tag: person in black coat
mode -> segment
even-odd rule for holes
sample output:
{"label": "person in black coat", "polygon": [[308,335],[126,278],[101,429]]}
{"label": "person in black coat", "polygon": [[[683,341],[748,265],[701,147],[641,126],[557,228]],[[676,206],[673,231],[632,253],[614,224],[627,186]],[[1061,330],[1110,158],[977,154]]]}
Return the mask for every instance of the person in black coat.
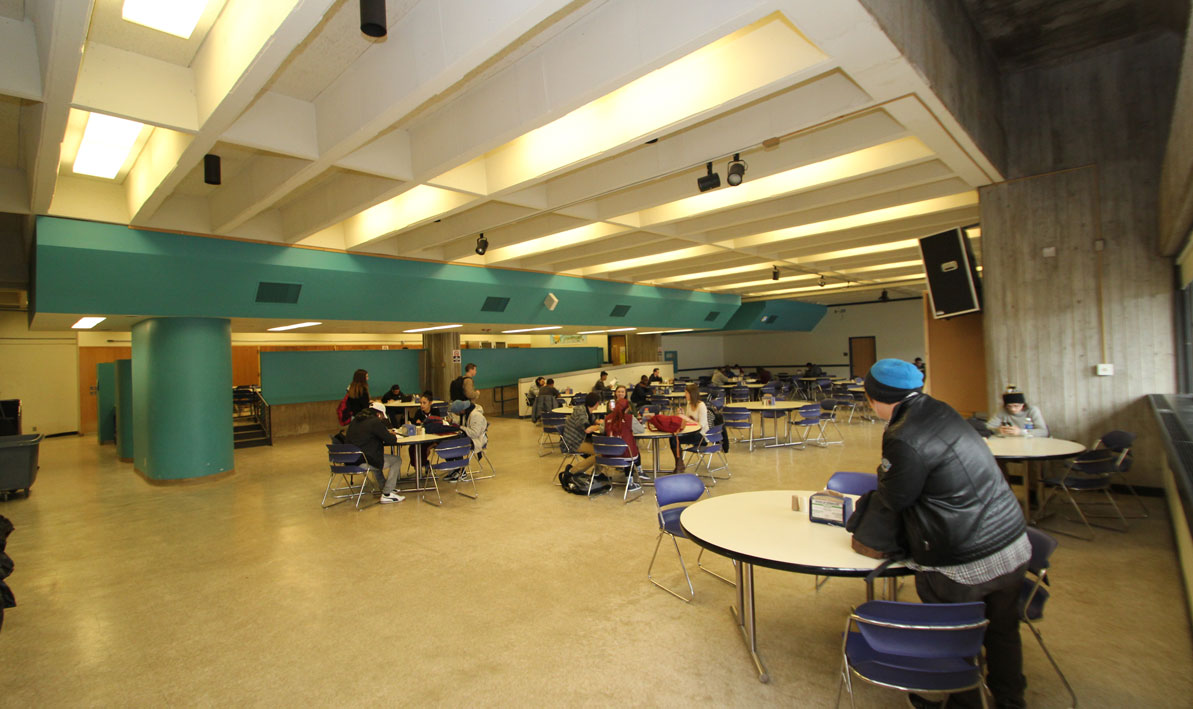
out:
{"label": "person in black coat", "polygon": [[363,454],[369,466],[375,469],[375,476],[382,487],[381,504],[402,502],[405,498],[394,491],[400,469],[400,455],[385,453],[384,446],[397,446],[396,436],[388,428],[384,403],[376,402],[369,407],[356,414],[351,421],[345,434],[347,443],[357,446]]}

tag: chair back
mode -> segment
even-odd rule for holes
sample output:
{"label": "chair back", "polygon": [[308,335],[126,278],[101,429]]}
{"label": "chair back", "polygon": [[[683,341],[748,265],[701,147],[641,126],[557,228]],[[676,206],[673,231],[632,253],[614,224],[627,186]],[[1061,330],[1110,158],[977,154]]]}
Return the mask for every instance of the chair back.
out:
{"label": "chair back", "polygon": [[739,386],[733,387],[730,392],[730,399],[734,402],[742,402],[749,401],[750,396],[748,387]]}
{"label": "chair back", "polygon": [[360,448],[354,445],[334,443],[336,444],[326,444],[328,451],[329,463],[333,472],[346,474],[364,472],[368,470],[368,465]]}
{"label": "chair back", "polygon": [[1114,430],[1105,434],[1100,438],[1099,443],[1101,447],[1120,452],[1131,447],[1136,437],[1135,434],[1119,430]]}
{"label": "chair back", "polygon": [[1027,533],[1031,547],[1031,558],[1028,565],[1028,570],[1037,575],[1050,567],[1050,557],[1059,544],[1054,538],[1042,531],[1033,527],[1027,527]]}
{"label": "chair back", "polygon": [[430,414],[441,417],[446,417],[449,405],[446,403],[433,403],[430,408]]}
{"label": "chair back", "polygon": [[[906,674],[908,688],[923,687],[914,683],[924,672],[922,660],[957,658],[977,658],[981,656],[984,633],[988,623],[983,602],[959,603],[912,603],[892,601],[869,601],[858,607],[851,616],[867,644],[875,651],[884,655],[882,665]],[[972,678],[958,678],[957,688],[980,682],[981,665],[975,662],[972,667]]]}
{"label": "chair back", "polygon": [[573,395],[571,399],[571,406],[581,406],[585,405],[586,398],[586,394],[578,394]]}
{"label": "chair back", "polygon": [[749,410],[739,407],[727,406],[722,409],[722,415],[725,427],[732,428],[750,428],[752,425],[751,414]]}
{"label": "chair back", "polygon": [[617,466],[626,464],[602,462],[606,460],[628,460],[632,459],[628,449],[628,445],[621,437],[599,436],[594,435],[592,441],[598,464]]}
{"label": "chair back", "polygon": [[437,455],[446,461],[450,461],[468,458],[472,450],[472,444],[471,439],[464,437],[458,438],[446,439],[437,443],[434,450]]}
{"label": "chair back", "polygon": [[561,432],[567,418],[567,414],[559,413],[549,412],[543,414],[542,419],[543,430],[555,433]]}
{"label": "chair back", "polygon": [[723,442],[723,424],[712,425],[704,436],[704,440],[701,444],[699,448],[701,452],[713,452],[722,450]]}
{"label": "chair back", "polygon": [[697,475],[690,473],[679,473],[658,478],[655,482],[655,489],[656,503],[660,510],[678,504],[696,502],[706,491],[704,483]]}
{"label": "chair back", "polygon": [[877,475],[871,473],[838,471],[834,473],[830,477],[826,484],[826,489],[846,494],[857,495],[862,495],[869,491],[877,489]]}

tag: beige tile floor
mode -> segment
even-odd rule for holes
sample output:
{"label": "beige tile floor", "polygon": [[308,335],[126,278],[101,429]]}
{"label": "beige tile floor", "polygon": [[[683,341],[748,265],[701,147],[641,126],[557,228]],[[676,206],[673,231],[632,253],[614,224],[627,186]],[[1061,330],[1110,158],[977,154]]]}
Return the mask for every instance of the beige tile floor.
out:
{"label": "beige tile floor", "polygon": [[[0,706],[156,705],[831,706],[837,689],[840,633],[848,607],[865,600],[861,582],[835,578],[817,593],[808,576],[760,569],[757,578],[761,650],[771,670],[772,683],[759,684],[729,615],[733,589],[708,575],[695,574],[696,600],[687,605],[651,586],[644,576],[656,538],[652,497],[624,506],[619,495],[589,500],[567,495],[549,482],[558,458],[535,455],[536,430],[528,421],[493,419],[490,436],[500,475],[481,483],[477,501],[453,495],[438,509],[410,499],[399,505],[321,510],[318,504],[326,479],[325,435],[310,435],[236,453],[237,475],[218,482],[166,489],[150,487],[90,436],[50,439],[41,446],[41,474],[30,499],[0,503],[0,511],[17,525],[8,547],[18,566],[10,581],[21,605],[7,613],[0,637]],[[1086,707],[1191,706],[1193,654],[1169,525],[1159,500],[1150,500],[1154,514],[1123,536],[1106,531],[1094,544],[1064,538],[1055,558],[1055,598],[1041,627]],[[873,470],[882,427],[855,423],[844,427],[847,444],[826,449],[732,450],[733,479],[716,486],[713,495],[758,489],[819,487],[833,470]],[[1025,629],[1025,659],[1031,706],[1064,707],[1063,688]],[[866,687],[858,694],[861,707],[903,706],[899,693]],[[662,561],[679,581],[673,556]],[[689,563],[697,550],[684,542]]]}

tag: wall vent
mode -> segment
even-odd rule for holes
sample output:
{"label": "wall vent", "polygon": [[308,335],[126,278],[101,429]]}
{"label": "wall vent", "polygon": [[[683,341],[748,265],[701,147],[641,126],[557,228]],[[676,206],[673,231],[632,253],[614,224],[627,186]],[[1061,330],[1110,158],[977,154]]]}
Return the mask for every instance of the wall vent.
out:
{"label": "wall vent", "polygon": [[628,314],[631,307],[632,306],[619,304],[614,306],[610,313],[610,317],[623,317]]}
{"label": "wall vent", "polygon": [[720,315],[720,311],[710,311],[704,320],[707,322],[715,321]]}
{"label": "wall vent", "polygon": [[504,312],[509,304],[510,298],[506,297],[499,297],[492,296],[487,297],[480,311],[487,312]]}
{"label": "wall vent", "polygon": [[275,303],[294,304],[298,302],[302,284],[267,282],[259,282],[256,297],[256,303]]}
{"label": "wall vent", "polygon": [[763,315],[760,321],[764,324],[772,324],[777,320],[778,316],[773,314],[771,315]]}

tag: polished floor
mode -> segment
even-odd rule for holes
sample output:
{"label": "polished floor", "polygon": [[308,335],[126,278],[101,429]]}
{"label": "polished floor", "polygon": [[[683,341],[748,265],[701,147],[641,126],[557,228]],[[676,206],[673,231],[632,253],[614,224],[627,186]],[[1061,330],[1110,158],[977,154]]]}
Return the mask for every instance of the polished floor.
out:
{"label": "polished floor", "polygon": [[[590,500],[566,494],[549,481],[559,458],[536,455],[537,431],[529,421],[493,418],[490,434],[499,476],[481,482],[478,501],[450,494],[441,509],[408,498],[404,503],[355,511],[346,504],[323,511],[318,505],[327,477],[324,434],[285,439],[272,447],[236,451],[237,474],[221,481],[170,488],[150,487],[91,437],[54,438],[42,443],[40,475],[30,498],[0,503],[0,511],[17,525],[7,547],[17,566],[9,581],[20,605],[8,611],[0,637],[0,706],[160,705],[645,706],[831,706],[837,690],[841,631],[848,608],[865,600],[862,582],[836,578],[815,592],[811,577],[762,569],[757,574],[760,649],[771,671],[771,684],[759,683],[729,614],[733,589],[707,574],[693,574],[697,599],[687,605],[649,584],[645,576],[656,534],[652,496],[623,506],[620,493]],[[1054,559],[1054,598],[1040,627],[1086,707],[1190,706],[1193,693],[1193,649],[1170,530],[1160,499],[1151,499],[1152,518],[1135,521],[1130,534],[1100,533],[1094,543],[1063,538]],[[882,427],[864,423],[843,426],[847,444],[823,449],[732,450],[733,479],[713,488],[714,496],[755,489],[818,488],[834,470],[874,470]],[[1067,706],[1060,682],[1025,628],[1023,634],[1030,706]],[[863,686],[859,707],[905,706],[898,692]],[[673,554],[660,561],[681,582]],[[697,549],[684,541],[685,558],[694,563]]]}

